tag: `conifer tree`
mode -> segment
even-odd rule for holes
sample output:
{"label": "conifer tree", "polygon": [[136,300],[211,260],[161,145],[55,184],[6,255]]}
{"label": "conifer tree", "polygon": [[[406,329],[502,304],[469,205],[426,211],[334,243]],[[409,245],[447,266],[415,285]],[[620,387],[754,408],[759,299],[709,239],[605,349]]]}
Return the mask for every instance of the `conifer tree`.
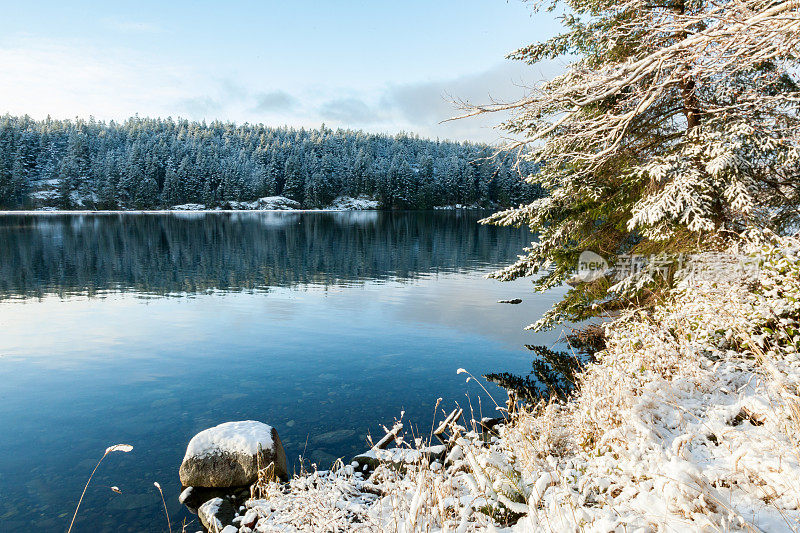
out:
{"label": "conifer tree", "polygon": [[[522,150],[523,159],[541,166],[527,181],[539,183],[549,192],[543,199],[492,215],[486,222],[502,225],[529,225],[539,236],[519,261],[494,275],[504,280],[546,271],[535,283],[542,289],[562,283],[574,274],[580,252],[588,249],[607,257],[622,253],[678,252],[726,245],[756,225],[780,231],[797,226],[800,200],[800,122],[798,116],[797,54],[800,49],[800,5],[796,1],[726,0],[711,3],[705,0],[559,0],[534,4],[534,9],[563,9],[564,32],[546,41],[521,48],[509,57],[530,63],[567,56],[574,58],[564,73],[536,87],[531,94],[516,103],[471,107],[467,115],[510,109],[514,116],[502,126],[520,140],[510,147]],[[618,297],[624,284],[617,284],[609,296],[609,278],[579,285],[541,321],[540,326],[562,319],[579,319],[626,304]],[[630,296],[642,300],[651,294],[639,283]]]}
{"label": "conifer tree", "polygon": [[[444,178],[442,159],[454,160],[463,166],[481,156],[485,148],[471,143],[434,142],[402,134],[391,136],[332,129],[310,130],[215,122],[211,124],[135,117],[124,122],[34,120],[29,117],[0,116],[0,208],[41,207],[130,209],[167,207],[187,203],[199,203],[213,207],[220,203],[248,202],[264,196],[285,195],[306,204],[305,190],[314,191],[307,204],[324,208],[339,195],[380,197],[384,207],[425,208],[448,203],[441,183]],[[394,160],[394,179],[388,174]],[[389,178],[396,180],[390,189]]]}

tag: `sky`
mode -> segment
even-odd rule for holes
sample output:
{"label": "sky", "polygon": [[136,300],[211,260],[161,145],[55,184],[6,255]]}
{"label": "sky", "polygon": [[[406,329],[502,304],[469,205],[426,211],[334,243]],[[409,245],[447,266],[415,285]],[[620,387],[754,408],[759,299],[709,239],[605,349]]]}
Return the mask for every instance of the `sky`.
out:
{"label": "sky", "polygon": [[453,100],[483,103],[514,100],[524,95],[528,87],[560,70],[557,63],[532,66],[504,59],[513,50],[552,35],[560,28],[551,15],[536,13],[522,0],[355,1],[244,1],[210,2],[195,0],[119,2],[46,1],[24,2],[0,0],[3,23],[0,41],[0,112],[33,117],[123,119],[133,115],[260,123],[272,126],[317,127],[321,125],[391,133],[403,131],[434,138],[498,142],[503,133],[492,127],[503,119],[497,115],[440,123],[458,113]]}

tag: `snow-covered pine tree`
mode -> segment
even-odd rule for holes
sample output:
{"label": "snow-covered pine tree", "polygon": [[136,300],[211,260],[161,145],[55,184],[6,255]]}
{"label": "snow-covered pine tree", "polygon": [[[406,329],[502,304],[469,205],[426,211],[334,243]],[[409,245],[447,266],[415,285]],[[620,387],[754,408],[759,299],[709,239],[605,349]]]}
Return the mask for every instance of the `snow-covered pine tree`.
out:
{"label": "snow-covered pine tree", "polygon": [[[753,225],[783,230],[797,227],[800,198],[800,132],[797,72],[800,43],[800,3],[781,0],[555,0],[533,3],[534,9],[563,10],[564,33],[514,52],[510,57],[530,63],[565,57],[571,60],[564,73],[535,87],[527,97],[511,104],[470,107],[466,116],[505,109],[513,114],[501,127],[520,139],[510,147],[520,149],[523,158],[542,166],[529,180],[543,184],[549,196],[493,215],[486,222],[501,225],[529,225],[539,237],[516,263],[494,275],[503,280],[546,271],[535,283],[541,290],[561,283],[573,273],[581,251],[592,250],[606,256],[622,253],[676,252],[725,244]],[[538,325],[566,319],[580,319],[624,303],[608,296],[606,278],[574,288]]]}
{"label": "snow-covered pine tree", "polygon": [[[152,208],[188,203],[204,203],[213,208],[218,202],[249,201],[262,196],[285,195],[304,203],[306,184],[316,174],[315,197],[308,205],[325,206],[339,195],[386,198],[385,207],[428,208],[450,200],[461,202],[459,188],[463,172],[453,179],[452,194],[444,194],[446,168],[461,170],[484,153],[485,147],[469,143],[430,141],[403,134],[393,136],[343,130],[310,130],[215,122],[208,124],[180,120],[134,117],[124,122],[36,120],[2,114],[0,118],[0,208],[14,209],[58,203],[61,207]],[[398,153],[410,169],[398,192],[389,188],[389,168]],[[486,190],[484,203],[494,203],[502,191]],[[434,168],[426,167],[425,157],[430,157]],[[393,203],[394,195],[406,200]],[[443,159],[453,160],[453,164],[443,164]],[[402,166],[398,158],[396,171]]]}

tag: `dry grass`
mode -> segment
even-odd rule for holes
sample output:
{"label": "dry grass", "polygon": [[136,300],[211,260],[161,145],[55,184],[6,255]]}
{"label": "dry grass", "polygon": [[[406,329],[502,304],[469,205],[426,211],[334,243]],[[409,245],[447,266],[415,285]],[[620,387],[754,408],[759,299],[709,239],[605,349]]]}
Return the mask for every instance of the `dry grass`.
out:
{"label": "dry grass", "polygon": [[107,448],[93,470],[84,488],[76,508],[70,524],[67,533],[71,533],[72,529],[83,499],[90,483],[95,473],[107,455],[113,452],[118,451],[127,453],[133,449],[133,446],[126,444],[117,444]]}
{"label": "dry grass", "polygon": [[[606,326],[603,349],[579,377],[579,391],[567,402],[554,401],[521,407],[509,403],[507,423],[493,435],[445,414],[447,456],[441,460],[422,453],[399,469],[387,461],[365,481],[344,464],[327,473],[311,473],[269,496],[270,505],[284,497],[295,504],[272,509],[263,526],[290,524],[298,532],[313,527],[302,517],[328,517],[324,530],[352,529],[370,531],[479,531],[507,525],[513,531],[714,531],[797,531],[800,518],[800,387],[798,319],[800,315],[800,259],[785,247],[773,248],[757,284],[740,279],[687,279],[652,311],[627,313]],[[330,507],[341,509],[359,497],[360,513],[334,515]],[[433,433],[428,439],[412,439],[405,449],[419,451],[431,443]],[[597,344],[599,334],[586,339]]]}

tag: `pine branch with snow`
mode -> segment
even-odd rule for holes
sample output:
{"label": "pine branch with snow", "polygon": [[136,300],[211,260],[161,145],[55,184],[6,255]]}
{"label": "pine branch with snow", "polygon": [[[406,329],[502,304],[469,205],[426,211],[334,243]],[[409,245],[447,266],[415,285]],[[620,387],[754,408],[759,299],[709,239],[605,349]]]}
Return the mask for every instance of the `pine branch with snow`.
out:
{"label": "pine branch with snow", "polygon": [[[800,217],[800,90],[797,79],[800,38],[800,6],[795,1],[727,0],[720,2],[673,0],[662,2],[594,0],[566,0],[559,2],[532,2],[534,9],[563,9],[564,32],[546,41],[522,48],[509,57],[529,63],[564,57],[571,61],[563,74],[532,88],[528,96],[514,103],[466,107],[466,116],[506,110],[514,115],[501,126],[517,139],[508,146],[519,149],[522,158],[537,164],[539,172],[526,178],[545,187],[549,197],[492,215],[484,222],[501,225],[526,225],[537,233],[537,240],[515,264],[495,274],[501,280],[545,272],[535,283],[543,289],[559,284],[574,274],[580,252],[588,249],[607,257],[622,253],[694,252],[712,248],[722,249],[750,227],[768,228],[778,232],[796,231]],[[581,288],[574,289],[576,299],[585,294],[584,311],[597,301],[596,313],[620,303]],[[554,308],[553,318],[571,318],[582,306]]]}

